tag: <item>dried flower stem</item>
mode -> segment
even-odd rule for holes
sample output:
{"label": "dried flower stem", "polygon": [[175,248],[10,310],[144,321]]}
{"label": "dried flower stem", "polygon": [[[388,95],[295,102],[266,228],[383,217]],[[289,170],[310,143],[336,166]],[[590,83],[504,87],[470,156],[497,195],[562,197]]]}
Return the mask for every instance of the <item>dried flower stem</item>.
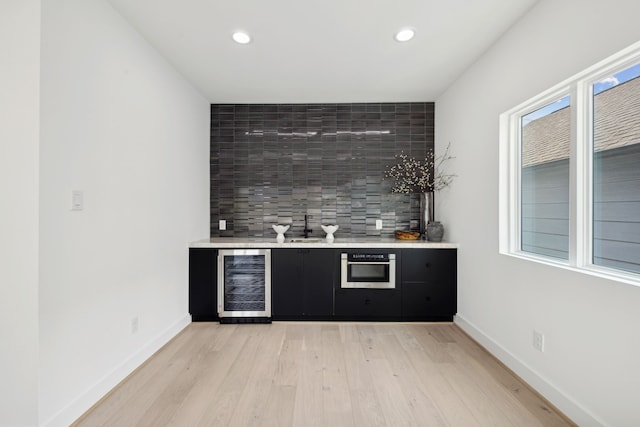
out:
{"label": "dried flower stem", "polygon": [[[433,149],[429,152],[423,162],[402,153],[395,156],[397,161],[395,165],[388,166],[384,177],[394,179],[394,184],[392,188],[392,193],[418,193],[438,191],[448,186],[456,175],[443,172],[443,165],[446,161],[455,158],[449,154],[450,146],[450,142],[442,156],[434,157]],[[433,179],[430,177],[433,172]]]}

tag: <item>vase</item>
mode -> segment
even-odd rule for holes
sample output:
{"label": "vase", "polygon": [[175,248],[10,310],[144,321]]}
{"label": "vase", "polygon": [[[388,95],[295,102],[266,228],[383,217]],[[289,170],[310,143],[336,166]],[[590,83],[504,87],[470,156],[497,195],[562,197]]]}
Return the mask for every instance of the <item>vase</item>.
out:
{"label": "vase", "polygon": [[339,225],[321,225],[321,227],[326,234],[326,241],[331,244],[334,240],[334,233],[339,229]]}
{"label": "vase", "polygon": [[427,239],[427,227],[430,222],[434,220],[434,205],[433,192],[424,192],[420,194],[420,217],[419,221],[420,227],[420,232],[423,239]]}
{"label": "vase", "polygon": [[282,243],[285,241],[285,237],[284,233],[290,228],[290,225],[272,225],[272,227],[277,234],[276,238],[276,242],[278,243]]}
{"label": "vase", "polygon": [[444,232],[444,228],[442,224],[438,221],[431,221],[427,226],[426,236],[428,241],[441,242],[443,237]]}

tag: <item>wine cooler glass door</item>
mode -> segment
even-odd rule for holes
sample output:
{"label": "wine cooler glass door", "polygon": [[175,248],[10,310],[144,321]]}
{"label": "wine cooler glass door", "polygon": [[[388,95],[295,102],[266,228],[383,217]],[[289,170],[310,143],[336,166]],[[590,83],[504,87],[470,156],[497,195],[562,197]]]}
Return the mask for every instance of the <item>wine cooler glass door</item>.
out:
{"label": "wine cooler glass door", "polygon": [[270,296],[270,250],[220,250],[219,255],[218,300],[219,317],[271,317]]}

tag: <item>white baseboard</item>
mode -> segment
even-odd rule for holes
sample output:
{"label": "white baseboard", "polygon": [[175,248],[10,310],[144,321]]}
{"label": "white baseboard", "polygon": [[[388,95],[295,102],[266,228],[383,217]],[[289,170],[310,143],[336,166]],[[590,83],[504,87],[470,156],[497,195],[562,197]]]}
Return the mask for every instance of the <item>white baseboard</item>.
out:
{"label": "white baseboard", "polygon": [[546,379],[527,365],[518,359],[511,353],[487,335],[481,330],[458,314],[454,318],[454,323],[460,327],[475,340],[484,347],[495,357],[526,382],[541,395],[555,406],[574,422],[581,426],[606,427],[605,423],[596,417],[552,384]]}
{"label": "white baseboard", "polygon": [[145,345],[138,351],[133,354],[78,397],[55,415],[45,422],[40,424],[43,427],[64,427],[68,426],[75,421],[125,378],[174,337],[188,325],[191,323],[191,316],[187,314]]}

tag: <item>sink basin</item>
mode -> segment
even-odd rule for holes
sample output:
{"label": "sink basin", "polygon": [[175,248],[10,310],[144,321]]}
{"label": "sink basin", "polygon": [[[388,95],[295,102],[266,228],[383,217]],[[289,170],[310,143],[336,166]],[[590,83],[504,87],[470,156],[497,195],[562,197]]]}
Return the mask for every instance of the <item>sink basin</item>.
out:
{"label": "sink basin", "polygon": [[291,240],[290,238],[290,243],[317,243],[323,240],[324,239],[316,238],[292,238]]}

